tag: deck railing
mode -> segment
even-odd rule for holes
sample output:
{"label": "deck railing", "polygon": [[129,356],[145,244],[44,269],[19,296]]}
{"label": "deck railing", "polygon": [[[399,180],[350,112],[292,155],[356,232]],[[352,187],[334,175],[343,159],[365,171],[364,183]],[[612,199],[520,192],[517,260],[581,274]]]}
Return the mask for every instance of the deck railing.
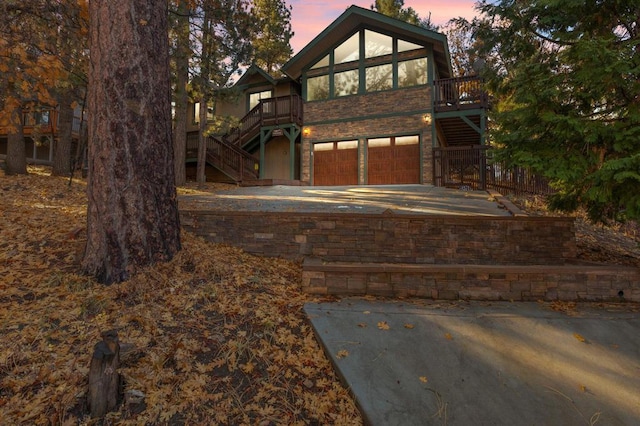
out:
{"label": "deck railing", "polygon": [[433,177],[434,185],[438,186],[477,190],[492,189],[504,194],[535,194],[546,195],[554,192],[546,179],[528,169],[520,167],[508,167],[504,164],[494,160],[492,147],[486,146],[477,146],[434,148],[433,153]]}
{"label": "deck railing", "polygon": [[248,153],[240,148],[218,138],[209,136],[206,140],[208,161],[237,181],[253,180],[258,179],[259,173],[259,161]]}
{"label": "deck railing", "polygon": [[435,80],[434,85],[434,106],[436,111],[442,111],[459,110],[477,108],[484,108],[488,107],[488,96],[483,87],[482,79],[477,76],[466,76],[452,78]]}
{"label": "deck railing", "polygon": [[235,129],[225,136],[226,141],[237,146],[241,146],[258,134],[262,126],[293,123],[301,126],[303,122],[303,106],[302,98],[297,95],[291,95],[272,98],[264,99],[244,116],[240,121],[239,125]]}

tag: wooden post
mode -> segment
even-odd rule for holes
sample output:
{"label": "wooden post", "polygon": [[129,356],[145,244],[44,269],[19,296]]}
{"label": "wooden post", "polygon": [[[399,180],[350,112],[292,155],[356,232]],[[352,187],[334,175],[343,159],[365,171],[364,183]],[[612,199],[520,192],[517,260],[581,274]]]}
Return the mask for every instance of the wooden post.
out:
{"label": "wooden post", "polygon": [[88,402],[92,418],[101,418],[105,416],[107,412],[113,411],[116,407],[118,398],[119,386],[119,372],[118,374],[120,346],[118,340],[118,335],[116,330],[110,330],[102,333],[103,340],[97,343],[94,347],[94,351],[90,366],[89,375],[89,397]]}

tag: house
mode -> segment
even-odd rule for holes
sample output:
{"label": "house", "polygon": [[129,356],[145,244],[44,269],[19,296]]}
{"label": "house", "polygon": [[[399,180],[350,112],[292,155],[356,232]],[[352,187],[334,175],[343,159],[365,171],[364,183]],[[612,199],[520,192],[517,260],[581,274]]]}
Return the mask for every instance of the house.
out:
{"label": "house", "polygon": [[[478,172],[479,162],[465,157],[443,162],[442,149],[477,146],[484,144],[486,100],[477,77],[453,78],[446,36],[357,6],[352,6],[282,67],[283,77],[273,78],[253,65],[234,86],[242,95],[234,104],[221,103],[215,112],[220,115],[244,113],[235,132],[210,138],[209,147],[209,163],[236,181],[262,179],[299,181],[313,185],[350,185],[446,183],[442,173],[463,172],[469,167]],[[240,171],[244,167],[248,174]]]}
{"label": "house", "polygon": [[[55,149],[55,142],[58,136],[58,124],[59,110],[55,107],[43,107],[33,108],[24,109],[22,119],[26,156],[29,163],[50,165],[53,161]],[[82,108],[77,107],[74,112],[74,116],[72,126],[72,142],[76,148],[80,139]],[[6,128],[0,127],[0,159],[6,158],[8,141],[7,134],[8,132]]]}
{"label": "house", "polygon": [[[207,138],[207,180],[325,185],[429,184],[448,185],[476,182],[485,172],[482,151],[478,148],[484,144],[487,100],[477,76],[453,78],[446,36],[357,6],[351,6],[305,47],[284,65],[279,76],[272,76],[252,65],[210,112],[212,118],[235,117],[235,122],[231,130],[222,130]],[[187,134],[187,173],[195,176],[198,141],[198,104],[192,106],[192,117]],[[53,144],[41,141],[32,144],[32,159],[51,160]],[[0,155],[7,151],[0,134]]]}

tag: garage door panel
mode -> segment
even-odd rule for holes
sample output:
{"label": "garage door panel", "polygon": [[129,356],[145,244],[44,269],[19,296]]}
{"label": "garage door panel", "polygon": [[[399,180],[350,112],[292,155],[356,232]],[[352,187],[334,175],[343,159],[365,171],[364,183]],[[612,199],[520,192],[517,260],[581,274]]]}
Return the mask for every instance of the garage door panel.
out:
{"label": "garage door panel", "polygon": [[368,183],[372,185],[389,184],[409,184],[420,183],[420,150],[417,137],[411,139],[404,137],[402,138],[397,138],[400,143],[396,143],[396,138],[390,138],[389,142],[386,146],[380,139],[375,139],[376,143],[369,145],[367,161]]}
{"label": "garage door panel", "polygon": [[322,150],[314,151],[314,185],[319,186],[348,185],[358,185],[358,156],[357,141],[341,142],[334,144],[331,150],[327,150],[327,144],[322,144]]}

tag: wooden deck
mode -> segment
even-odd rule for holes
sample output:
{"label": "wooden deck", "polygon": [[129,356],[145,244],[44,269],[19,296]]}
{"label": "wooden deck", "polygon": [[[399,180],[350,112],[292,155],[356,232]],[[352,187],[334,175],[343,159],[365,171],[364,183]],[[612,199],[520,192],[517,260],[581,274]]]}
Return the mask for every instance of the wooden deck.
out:
{"label": "wooden deck", "polygon": [[481,78],[477,76],[466,76],[453,78],[435,80],[434,85],[434,106],[436,112],[456,111],[461,110],[489,108],[489,98],[483,87],[483,83]]}

